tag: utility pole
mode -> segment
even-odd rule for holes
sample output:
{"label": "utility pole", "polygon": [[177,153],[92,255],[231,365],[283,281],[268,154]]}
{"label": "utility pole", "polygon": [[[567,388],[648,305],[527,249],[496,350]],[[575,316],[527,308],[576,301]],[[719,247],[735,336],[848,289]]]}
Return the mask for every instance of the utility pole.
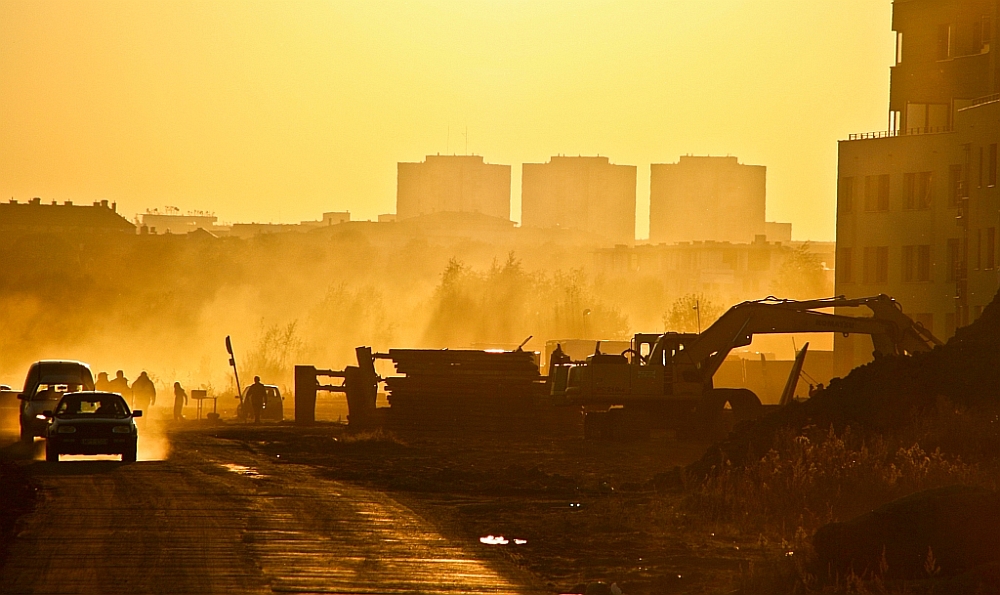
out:
{"label": "utility pole", "polygon": [[696,303],[693,308],[696,312],[697,324],[698,334],[700,335],[701,331],[700,316],[700,301],[696,298]]}

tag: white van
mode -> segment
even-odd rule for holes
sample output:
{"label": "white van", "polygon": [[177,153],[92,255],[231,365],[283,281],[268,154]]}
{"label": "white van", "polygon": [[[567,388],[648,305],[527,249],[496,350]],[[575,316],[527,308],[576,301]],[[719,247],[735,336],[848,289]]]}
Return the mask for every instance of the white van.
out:
{"label": "white van", "polygon": [[20,413],[20,437],[23,442],[32,442],[35,436],[45,436],[48,420],[41,414],[45,411],[51,411],[66,392],[93,391],[95,387],[92,374],[88,365],[78,361],[44,360],[32,364],[28,372],[23,390],[18,396],[21,400]]}

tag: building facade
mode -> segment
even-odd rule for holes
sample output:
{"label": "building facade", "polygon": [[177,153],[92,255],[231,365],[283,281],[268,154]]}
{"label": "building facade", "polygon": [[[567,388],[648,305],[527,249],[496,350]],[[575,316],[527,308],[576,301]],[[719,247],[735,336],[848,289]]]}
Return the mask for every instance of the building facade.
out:
{"label": "building facade", "polygon": [[571,229],[594,234],[616,244],[634,244],[635,237],[636,182],[637,166],[611,164],[607,157],[577,157],[553,156],[548,163],[522,164],[522,227]]}
{"label": "building facade", "polygon": [[21,203],[13,199],[6,203],[0,203],[0,242],[11,243],[23,236],[45,234],[57,235],[80,234],[94,235],[92,234],[132,235],[136,234],[136,227],[117,213],[116,205],[105,200],[88,205],[78,205],[69,200],[62,203],[53,200],[50,204],[43,204],[40,198],[34,198],[27,202]]}
{"label": "building facade", "polygon": [[200,229],[211,232],[217,231],[217,216],[205,213],[196,213],[182,214],[168,209],[165,213],[154,212],[148,211],[140,215],[141,227],[144,233],[157,234],[186,234]]}
{"label": "building facade", "polygon": [[478,213],[505,220],[510,220],[510,189],[511,169],[509,165],[486,164],[482,156],[452,156],[428,155],[423,163],[399,162],[397,168],[397,202],[396,219],[400,221],[410,218],[441,212],[461,212]]}
{"label": "building facade", "polygon": [[708,241],[742,243],[752,242],[757,235],[766,235],[765,213],[766,195],[766,166],[740,164],[736,157],[681,156],[677,164],[651,164],[650,193],[650,242],[665,243],[696,241]]}
{"label": "building facade", "polygon": [[[1000,198],[997,187],[997,148],[1000,141],[1000,95],[996,55],[998,0],[897,0],[893,6],[893,26],[897,33],[897,63],[892,69],[889,108],[889,131],[859,134],[839,143],[837,218],[836,293],[854,297],[886,293],[896,298],[908,314],[943,340],[952,336],[956,328],[973,322],[998,289],[998,230],[1000,226]],[[836,368],[839,374],[871,359],[872,350],[867,337],[835,337]]]}
{"label": "building facade", "polygon": [[610,279],[632,274],[648,275],[661,281],[667,295],[678,297],[690,294],[705,294],[727,307],[746,300],[760,299],[776,293],[785,262],[798,250],[803,250],[813,255],[822,268],[822,279],[815,295],[803,296],[780,295],[783,297],[827,297],[833,290],[833,276],[834,242],[799,242],[788,244],[766,241],[761,234],[754,242],[737,244],[711,241],[652,245],[624,246],[594,251],[595,272]]}

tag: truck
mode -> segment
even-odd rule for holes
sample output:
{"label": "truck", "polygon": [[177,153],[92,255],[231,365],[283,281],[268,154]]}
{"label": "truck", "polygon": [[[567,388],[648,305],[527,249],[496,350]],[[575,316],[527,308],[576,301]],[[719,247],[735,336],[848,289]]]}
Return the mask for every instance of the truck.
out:
{"label": "truck", "polygon": [[[559,353],[554,354],[549,369],[552,398],[558,403],[584,407],[585,413],[584,437],[620,439],[648,436],[650,426],[694,431],[709,436],[717,436],[728,424],[759,417],[765,410],[756,394],[746,389],[714,387],[713,376],[733,349],[749,345],[755,334],[822,332],[868,335],[872,338],[875,358],[928,351],[942,343],[930,331],[904,314],[899,303],[885,294],[871,297],[850,299],[839,297],[800,301],[770,297],[735,305],[701,333],[640,333],[633,336],[629,348],[620,353],[604,354],[598,349],[584,361],[573,361]],[[871,316],[850,316],[822,311],[831,309],[868,308]]]}

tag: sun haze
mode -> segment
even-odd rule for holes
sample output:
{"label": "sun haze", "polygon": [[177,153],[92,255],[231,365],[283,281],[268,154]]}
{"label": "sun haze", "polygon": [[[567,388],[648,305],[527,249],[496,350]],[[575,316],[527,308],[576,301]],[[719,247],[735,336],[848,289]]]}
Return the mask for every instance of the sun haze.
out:
{"label": "sun haze", "polygon": [[513,219],[519,219],[520,163],[543,162],[555,154],[608,155],[614,163],[638,165],[637,236],[648,233],[649,163],[675,163],[681,154],[737,155],[743,163],[768,166],[768,220],[792,221],[796,238],[833,239],[837,141],[852,132],[885,129],[888,71],[893,55],[889,0],[649,1],[520,1],[132,2],[22,2],[2,0],[0,14],[0,195],[19,199],[112,200],[126,216],[162,205],[215,211],[223,221],[295,221],[317,218],[322,211],[350,210],[356,220],[394,211],[397,161],[420,161],[426,153],[483,154],[488,162],[512,165]]}

